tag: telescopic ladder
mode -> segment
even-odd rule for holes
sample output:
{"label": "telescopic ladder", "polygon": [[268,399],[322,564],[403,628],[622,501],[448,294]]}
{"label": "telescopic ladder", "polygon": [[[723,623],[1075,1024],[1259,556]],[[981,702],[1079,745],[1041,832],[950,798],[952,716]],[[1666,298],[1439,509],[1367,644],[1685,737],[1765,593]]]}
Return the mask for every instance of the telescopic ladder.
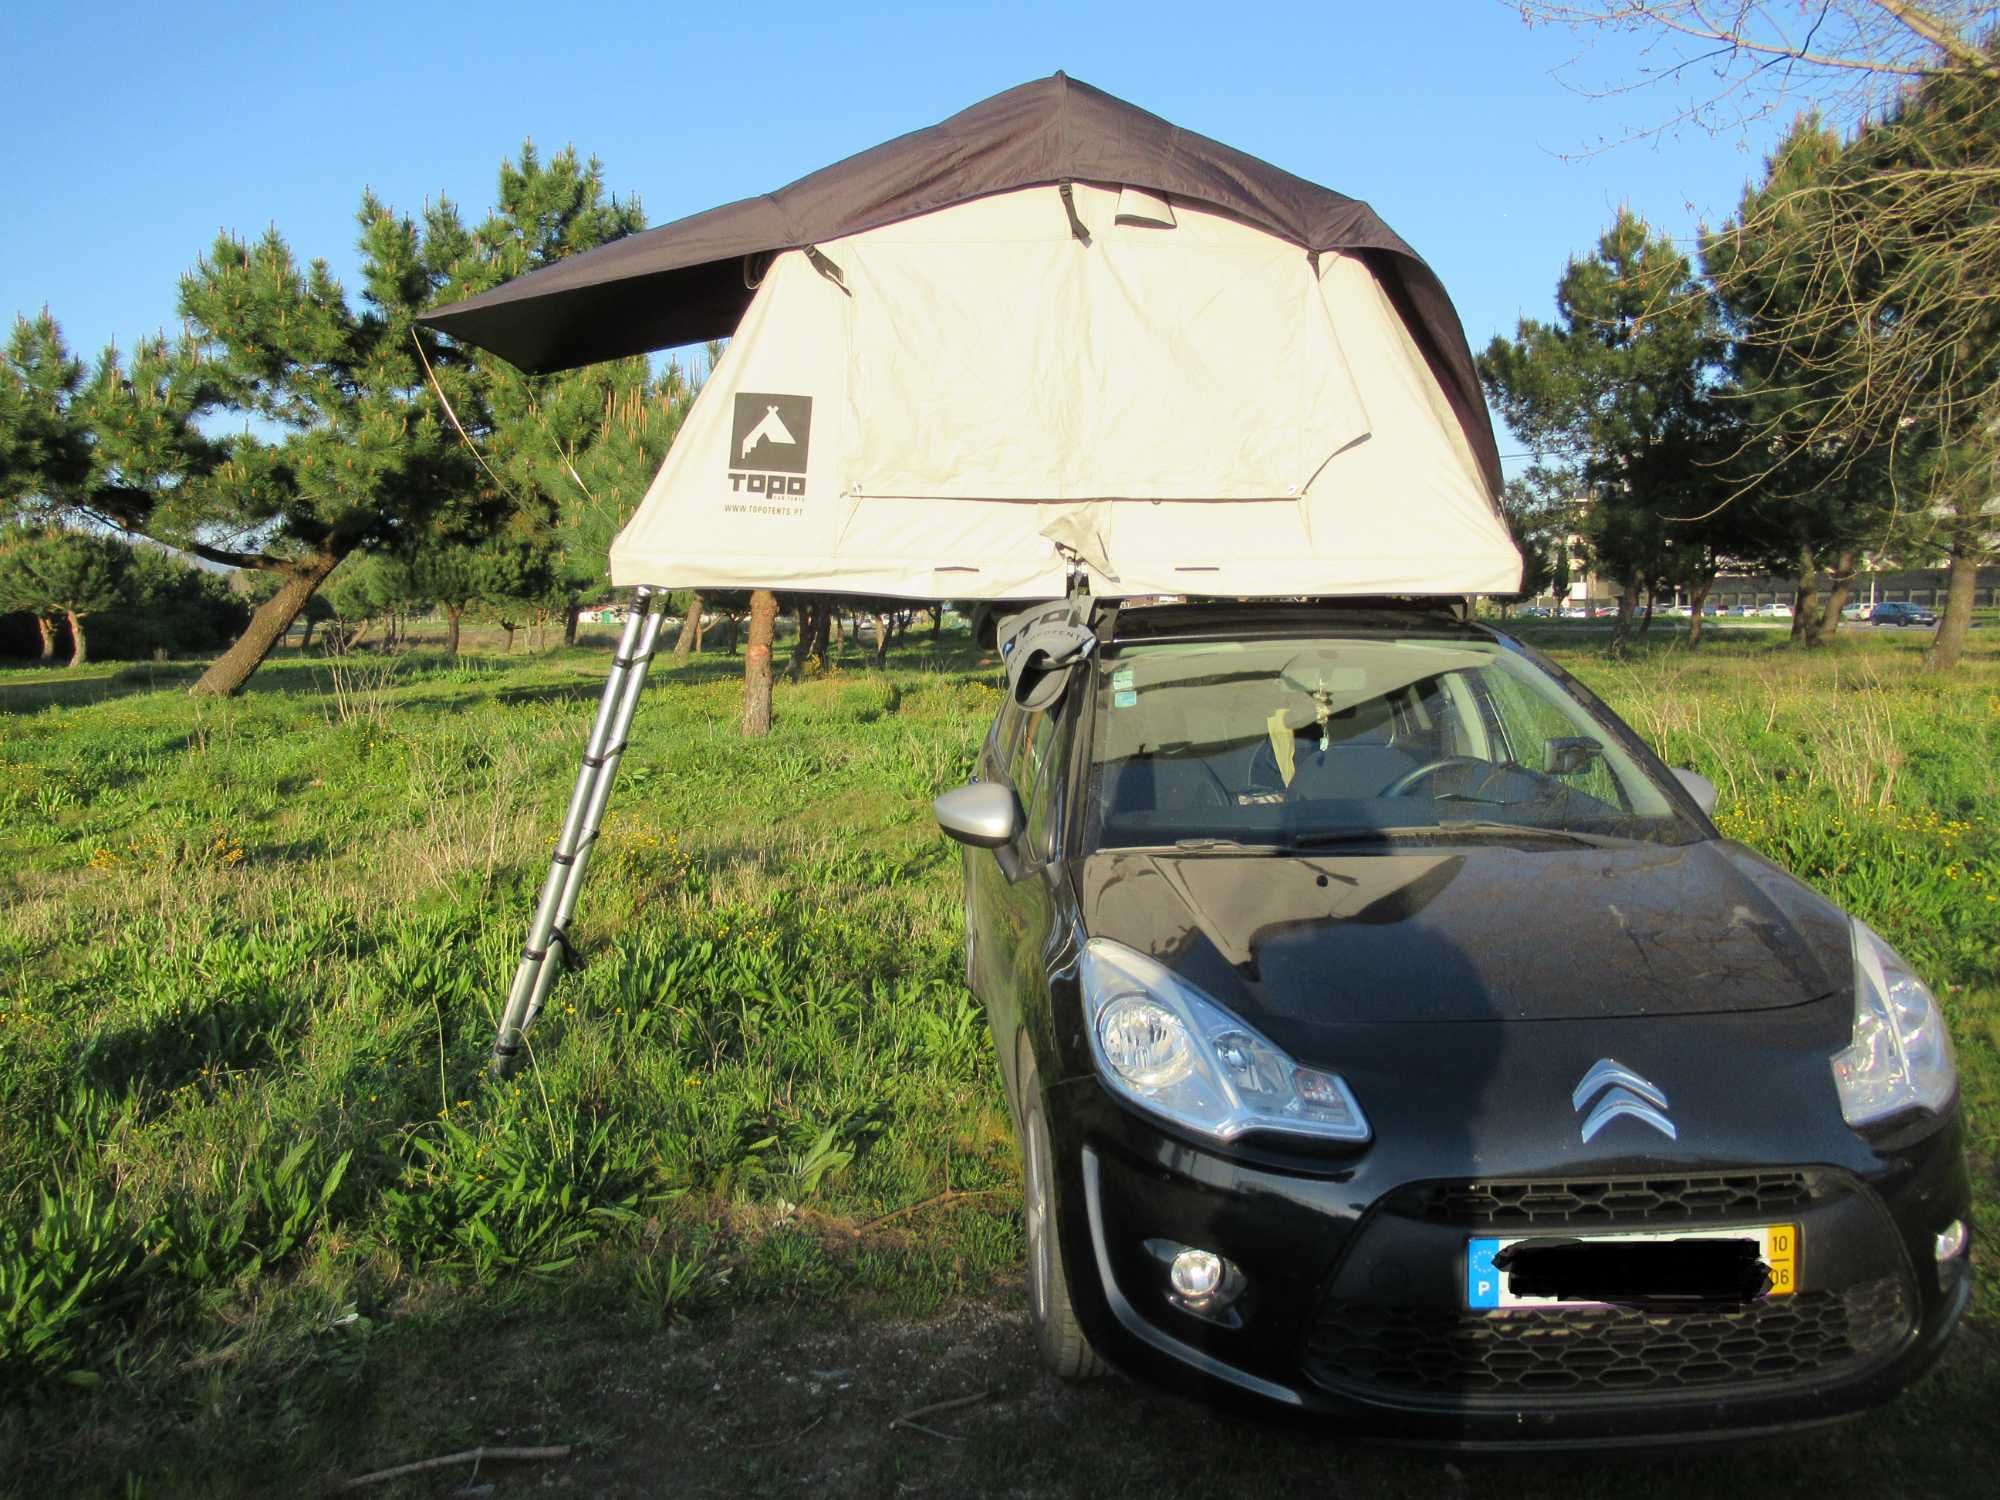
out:
{"label": "telescopic ladder", "polygon": [[561,959],[571,951],[568,929],[664,619],[665,596],[642,586],[635,593],[587,742],[578,775],[493,1046],[491,1068],[498,1077],[509,1073],[522,1047],[524,1034],[536,1019],[559,972]]}

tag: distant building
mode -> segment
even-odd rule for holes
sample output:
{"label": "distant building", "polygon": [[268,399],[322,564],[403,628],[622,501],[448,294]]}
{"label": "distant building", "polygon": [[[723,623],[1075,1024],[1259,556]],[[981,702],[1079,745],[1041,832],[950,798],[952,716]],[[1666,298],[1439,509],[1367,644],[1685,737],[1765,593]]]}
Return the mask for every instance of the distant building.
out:
{"label": "distant building", "polygon": [[[1858,573],[1850,585],[1849,602],[1856,603],[1903,601],[1938,608],[1944,606],[1948,576],[1946,568],[1885,570]],[[1708,600],[1719,608],[1793,602],[1796,589],[1796,578],[1761,575],[1718,575]],[[1978,570],[1973,600],[1974,608],[2000,607],[2000,566]],[[1822,595],[1828,584],[1823,576],[1817,582]]]}

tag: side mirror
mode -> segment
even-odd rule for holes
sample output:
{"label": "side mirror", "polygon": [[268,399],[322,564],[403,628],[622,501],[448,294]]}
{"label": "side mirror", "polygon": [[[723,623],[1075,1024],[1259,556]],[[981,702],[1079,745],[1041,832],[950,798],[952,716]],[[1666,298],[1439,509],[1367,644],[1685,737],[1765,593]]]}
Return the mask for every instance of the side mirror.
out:
{"label": "side mirror", "polygon": [[1704,816],[1712,815],[1718,800],[1718,789],[1714,783],[1699,773],[1687,768],[1674,768],[1673,773],[1683,788],[1693,799]]}
{"label": "side mirror", "polygon": [[1554,776],[1568,776],[1584,771],[1596,757],[1602,754],[1603,747],[1599,741],[1587,736],[1557,736],[1546,739],[1544,773]]}
{"label": "side mirror", "polygon": [[942,831],[954,840],[973,847],[999,849],[1010,845],[1021,831],[1023,819],[1019,803],[1013,789],[1004,782],[973,782],[945,793],[934,801],[934,813]]}

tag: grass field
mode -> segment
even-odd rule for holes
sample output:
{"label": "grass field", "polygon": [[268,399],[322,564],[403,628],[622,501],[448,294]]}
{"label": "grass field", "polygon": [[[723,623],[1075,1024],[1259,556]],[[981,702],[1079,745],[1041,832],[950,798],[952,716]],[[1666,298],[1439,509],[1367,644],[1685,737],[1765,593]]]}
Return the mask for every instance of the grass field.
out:
{"label": "grass field", "polygon": [[[0,671],[0,1493],[267,1494],[484,1442],[578,1444],[564,1463],[485,1473],[504,1493],[556,1477],[589,1493],[918,1492],[1010,1485],[1022,1493],[1213,1493],[1254,1450],[1273,1482],[1401,1494],[1624,1492],[1633,1466],[1482,1469],[1349,1450],[1115,1385],[1064,1398],[1032,1371],[1018,1308],[1018,1163],[981,1016],[958,982],[957,856],[928,822],[928,800],[959,780],[998,700],[991,673],[958,637],[937,650],[916,638],[879,673],[854,659],[778,694],[777,731],[754,746],[736,737],[739,661],[712,655],[655,674],[576,928],[588,962],[559,983],[517,1082],[486,1088],[479,1071],[605,667],[605,644],[543,656],[274,661],[238,702],[190,701],[187,667]],[[1721,785],[1720,823],[1878,926],[1937,986],[1956,1033],[1982,1216],[1993,1223],[2000,1140],[2000,644],[1979,634],[1961,672],[1937,679],[1920,671],[1921,639],[1869,637],[1806,657],[1765,632],[1611,662],[1558,626],[1543,642],[1668,755]],[[2000,1460],[2000,1298],[1983,1268],[1974,1316],[1942,1368],[1876,1422],[1734,1458],[1647,1464],[1650,1489],[1968,1493]],[[985,1399],[940,1417],[955,1443],[886,1426],[900,1410],[984,1390]],[[445,1494],[464,1471],[371,1489],[370,1494]]]}

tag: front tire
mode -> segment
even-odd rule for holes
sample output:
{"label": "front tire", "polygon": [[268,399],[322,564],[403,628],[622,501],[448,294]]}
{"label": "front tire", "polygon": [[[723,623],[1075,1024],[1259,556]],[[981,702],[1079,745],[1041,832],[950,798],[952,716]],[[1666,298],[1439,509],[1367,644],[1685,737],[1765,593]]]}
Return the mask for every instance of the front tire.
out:
{"label": "front tire", "polygon": [[1068,1382],[1100,1378],[1108,1369],[1089,1343],[1075,1317],[1055,1225],[1052,1150],[1033,1061],[1024,1051],[1020,1081],[1025,1220],[1028,1258],[1027,1276],[1030,1320],[1040,1360],[1049,1371]]}

